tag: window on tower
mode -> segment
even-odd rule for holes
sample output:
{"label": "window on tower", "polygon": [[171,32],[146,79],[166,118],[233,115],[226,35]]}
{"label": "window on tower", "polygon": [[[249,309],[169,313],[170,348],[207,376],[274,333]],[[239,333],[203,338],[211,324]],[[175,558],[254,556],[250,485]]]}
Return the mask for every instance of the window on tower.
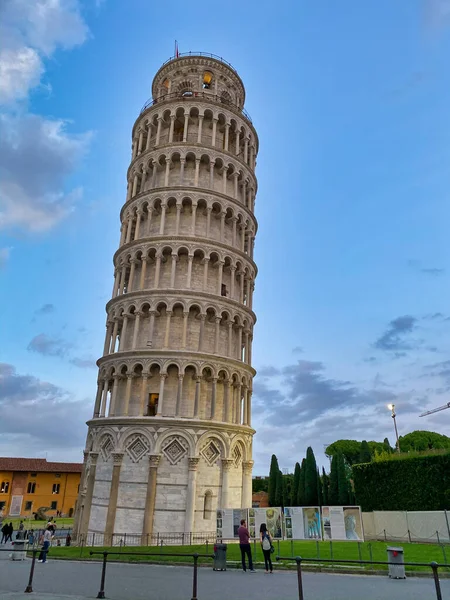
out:
{"label": "window on tower", "polygon": [[203,83],[202,85],[203,89],[209,89],[211,88],[213,76],[211,72],[209,71],[205,71],[203,75]]}
{"label": "window on tower", "polygon": [[149,396],[147,408],[147,416],[152,416],[150,417],[156,416],[158,407],[159,394],[155,393],[151,394],[149,394]]}

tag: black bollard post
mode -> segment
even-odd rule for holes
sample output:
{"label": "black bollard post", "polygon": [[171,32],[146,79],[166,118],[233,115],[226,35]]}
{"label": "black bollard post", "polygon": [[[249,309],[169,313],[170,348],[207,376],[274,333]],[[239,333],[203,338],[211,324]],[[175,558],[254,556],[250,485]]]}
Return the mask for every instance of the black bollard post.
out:
{"label": "black bollard post", "polygon": [[194,564],[193,569],[194,569],[193,574],[193,586],[192,599],[190,600],[198,600],[197,593],[197,581],[198,559],[198,555],[196,552],[193,556],[194,560]]}
{"label": "black bollard post", "polygon": [[431,562],[430,565],[432,569],[435,584],[436,592],[436,599],[438,600],[442,600],[442,595],[439,578],[438,573],[438,567],[439,565],[435,562]]}
{"label": "black bollard post", "polygon": [[101,578],[100,589],[97,596],[98,599],[104,599],[105,597],[105,586],[106,566],[108,553],[104,551],[103,556],[103,560]]}
{"label": "black bollard post", "polygon": [[32,550],[32,561],[30,571],[28,584],[25,590],[25,593],[31,593],[33,592],[32,585],[34,573],[35,563],[37,550]]}
{"label": "black bollard post", "polygon": [[302,558],[298,556],[295,558],[297,565],[297,570],[298,584],[299,600],[304,600],[303,590],[302,579],[301,564]]}

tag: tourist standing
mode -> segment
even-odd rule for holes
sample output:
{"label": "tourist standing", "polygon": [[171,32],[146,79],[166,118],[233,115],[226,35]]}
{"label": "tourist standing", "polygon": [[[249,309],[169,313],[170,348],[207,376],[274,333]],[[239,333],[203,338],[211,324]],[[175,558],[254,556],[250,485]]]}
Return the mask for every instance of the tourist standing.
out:
{"label": "tourist standing", "polygon": [[45,563],[47,562],[47,555],[52,537],[52,531],[49,526],[44,533],[43,539],[44,537],[43,546],[41,552],[39,556],[38,562]]}
{"label": "tourist standing", "polygon": [[238,534],[239,538],[241,554],[242,564],[243,571],[246,572],[246,563],[245,554],[248,558],[249,568],[250,572],[255,572],[253,566],[251,548],[249,540],[250,534],[246,525],[245,519],[240,520],[240,526],[238,530]]}
{"label": "tourist standing", "polygon": [[272,548],[273,548],[272,541],[272,537],[267,529],[266,523],[262,523],[260,527],[260,540],[264,557],[265,565],[265,573],[268,574],[270,568],[270,574],[274,573],[273,572],[273,567],[271,558]]}
{"label": "tourist standing", "polygon": [[9,541],[8,540],[12,542],[12,535],[14,531],[13,525],[11,521],[8,526],[8,531],[7,536],[5,542]]}
{"label": "tourist standing", "polygon": [[6,523],[2,526],[1,530],[2,534],[1,543],[6,543],[8,535],[9,529],[9,527],[7,523]]}

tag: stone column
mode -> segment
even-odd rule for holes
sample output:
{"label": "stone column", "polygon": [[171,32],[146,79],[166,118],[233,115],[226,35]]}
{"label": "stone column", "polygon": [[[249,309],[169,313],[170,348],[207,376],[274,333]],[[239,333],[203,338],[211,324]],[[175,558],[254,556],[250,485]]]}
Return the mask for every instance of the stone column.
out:
{"label": "stone column", "polygon": [[216,416],[216,405],[217,385],[217,378],[212,378],[212,385],[211,406],[211,414],[210,416],[211,420],[215,420]]}
{"label": "stone column", "polygon": [[170,172],[171,160],[167,158],[166,159],[166,164],[165,175],[164,184],[166,188],[169,184],[169,178]]}
{"label": "stone column", "polygon": [[184,374],[179,374],[178,378],[178,382],[177,395],[176,401],[175,416],[178,417],[180,416],[181,408],[182,397],[183,387]]}
{"label": "stone column", "polygon": [[129,405],[131,394],[131,390],[133,375],[132,373],[128,373],[127,376],[126,392],[125,393],[124,405],[123,412],[122,411],[123,416],[128,416],[129,409]]}
{"label": "stone column", "polygon": [[176,115],[170,115],[170,120],[169,139],[169,143],[173,143],[174,124],[176,117]]}
{"label": "stone column", "polygon": [[203,291],[207,291],[208,271],[208,269],[209,257],[205,257],[203,260],[204,269],[203,280]]}
{"label": "stone column", "polygon": [[147,229],[146,234],[148,238],[150,236],[151,226],[153,212],[153,208],[149,207],[148,208],[148,212]]}
{"label": "stone column", "polygon": [[248,389],[247,392],[247,424],[250,428],[251,426],[251,414],[252,394],[252,389]]}
{"label": "stone column", "polygon": [[162,117],[158,117],[158,122],[156,135],[155,146],[158,146],[160,142],[160,138],[162,123]]}
{"label": "stone column", "polygon": [[108,507],[104,535],[104,544],[107,546],[112,546],[117,505],[117,501],[119,488],[121,464],[122,466],[123,453],[111,453],[114,461]]}
{"label": "stone column", "polygon": [[186,499],[186,511],[184,532],[189,533],[194,531],[195,515],[196,482],[197,474],[197,470],[200,458],[194,457],[189,457],[188,460],[189,467],[188,476],[188,483]]}
{"label": "stone column", "polygon": [[241,361],[242,359],[242,337],[243,327],[244,326],[240,325],[238,327],[238,355],[237,359]]}
{"label": "stone column", "polygon": [[160,374],[160,388],[159,392],[158,403],[157,416],[162,416],[163,408],[164,387],[165,379],[167,378],[167,374],[163,373],[164,374]]}
{"label": "stone column", "polygon": [[176,253],[172,253],[171,274],[170,283],[170,287],[173,288],[175,287],[176,264],[178,259],[178,255]]}
{"label": "stone column", "polygon": [[131,262],[130,276],[129,279],[127,290],[129,292],[131,292],[133,288],[134,279],[136,264],[136,259],[132,259]]}
{"label": "stone column", "polygon": [[176,226],[175,235],[179,236],[180,221],[182,204],[177,202],[176,207]]}
{"label": "stone column", "polygon": [[[140,193],[141,191],[141,193],[145,191],[146,178],[148,173],[148,170],[144,167],[142,171],[141,184]],[[137,239],[137,234],[136,237],[135,239]]]}
{"label": "stone column", "polygon": [[156,186],[157,175],[158,169],[158,164],[154,161],[153,160],[152,167],[153,167],[151,184],[151,188],[155,188]]}
{"label": "stone column", "polygon": [[189,312],[184,310],[183,315],[183,323],[182,344],[182,349],[186,349],[187,343],[187,331]]}
{"label": "stone column", "polygon": [[214,352],[215,354],[219,354],[219,350],[220,332],[220,327],[221,317],[216,315],[215,320],[215,347]]}
{"label": "stone column", "polygon": [[172,311],[166,311],[166,326],[164,342],[163,348],[165,349],[169,348],[170,332],[171,323]]}
{"label": "stone column", "polygon": [[221,291],[223,276],[223,271],[224,261],[218,261],[218,278],[217,291],[217,295],[221,296]]}
{"label": "stone column", "polygon": [[239,155],[240,145],[240,132],[237,128],[236,133],[236,137],[235,154],[238,155]]}
{"label": "stone column", "polygon": [[224,150],[227,151],[229,150],[229,135],[230,123],[225,123],[225,135],[224,146]]}
{"label": "stone column", "polygon": [[103,356],[109,353],[109,349],[111,344],[111,337],[113,330],[113,326],[114,328],[113,322],[108,320],[107,323],[103,353]]}
{"label": "stone column", "polygon": [[144,523],[141,544],[146,545],[151,542],[151,538],[153,531],[153,523],[156,497],[157,479],[157,471],[161,456],[159,455],[149,455],[149,470],[147,488],[146,500],[144,514]]}
{"label": "stone column", "polygon": [[236,410],[235,421],[237,424],[241,424],[241,416],[242,412],[241,408],[242,400],[241,383],[237,383],[236,388]]}
{"label": "stone column", "polygon": [[156,258],[155,272],[154,279],[154,287],[156,290],[159,286],[160,271],[161,259],[161,255],[157,253]]}
{"label": "stone column", "polygon": [[215,160],[214,162],[210,162],[210,189],[213,189],[214,187],[214,172]]}
{"label": "stone column", "polygon": [[197,139],[197,143],[200,144],[201,144],[202,140],[202,130],[204,115],[199,115],[198,120],[199,118],[198,128]]}
{"label": "stone column", "polygon": [[150,148],[150,143],[152,132],[152,125],[150,122],[148,125],[147,139],[146,142],[146,150],[149,150]]}
{"label": "stone column", "polygon": [[140,318],[141,314],[140,312],[136,312],[134,329],[133,336],[132,346],[132,350],[135,350],[137,346],[138,337],[140,324]]}
{"label": "stone column", "polygon": [[184,143],[187,142],[188,132],[189,118],[189,114],[185,114],[185,119],[183,133],[183,141]]}
{"label": "stone column", "polygon": [[113,288],[112,297],[116,297],[117,293],[118,295],[118,291],[120,280],[120,273],[119,269],[116,268],[114,271],[114,284]]}
{"label": "stone column", "polygon": [[95,403],[94,408],[94,412],[93,417],[95,418],[100,416],[100,407],[103,389],[102,381],[99,380],[97,383],[97,391]]}
{"label": "stone column", "polygon": [[[165,221],[166,209],[166,203],[163,202],[161,205],[161,211],[160,229],[159,234],[162,235],[164,234]],[[165,184],[166,186],[168,185],[166,184]]]}
{"label": "stone column", "polygon": [[80,528],[80,532],[82,535],[86,535],[88,531],[93,495],[95,480],[98,453],[94,452],[89,452],[89,468],[86,485],[86,490],[84,500],[84,507],[81,507],[82,512]]}
{"label": "stone column", "polygon": [[138,156],[140,155],[142,151],[143,136],[143,132],[142,128],[139,132],[138,145],[138,153],[137,151]]}
{"label": "stone column", "polygon": [[227,177],[228,167],[223,167],[222,172],[223,181],[222,182],[223,190],[222,188],[222,193],[225,194],[227,193]]}
{"label": "stone column", "polygon": [[196,380],[195,392],[194,405],[194,411],[193,418],[198,418],[199,412],[200,392],[201,381],[201,377],[197,375]]}
{"label": "stone column", "polygon": [[180,181],[179,185],[182,186],[184,181],[184,175],[185,165],[186,159],[182,157],[181,159],[180,157]]}
{"label": "stone column", "polygon": [[111,402],[110,404],[108,416],[114,416],[115,414],[115,408],[117,396],[118,387],[120,378],[120,375],[116,374],[113,377],[114,381],[113,388],[111,396]]}
{"label": "stone column", "polygon": [[239,173],[235,172],[234,174],[233,172],[234,182],[234,199],[238,200],[238,181]]}
{"label": "stone column", "polygon": [[136,195],[137,191],[138,179],[138,175],[136,174],[135,173],[133,181],[132,196],[133,197]]}
{"label": "stone column", "polygon": [[234,300],[235,288],[235,280],[236,266],[232,265],[230,267],[231,276],[230,274],[231,279],[230,292],[230,297],[233,301]]}
{"label": "stone column", "polygon": [[232,321],[228,321],[228,356],[231,358],[233,354],[232,345],[232,341],[233,341],[232,337],[233,329],[233,323]]}
{"label": "stone column", "polygon": [[141,260],[142,265],[141,270],[139,286],[139,290],[141,290],[145,289],[145,281],[147,265],[148,260],[146,256],[143,256]]}
{"label": "stone column", "polygon": [[137,215],[136,226],[134,235],[134,239],[135,241],[139,239],[139,233],[142,215],[142,210],[137,210]]}
{"label": "stone column", "polygon": [[107,397],[109,386],[109,380],[106,378],[104,382],[103,388],[101,405],[100,412],[100,417],[104,417],[105,415],[106,407]]}
{"label": "stone column", "polygon": [[148,312],[150,316],[149,321],[148,342],[150,342],[150,347],[152,347],[153,340],[154,326],[156,311],[152,310]]}
{"label": "stone column", "polygon": [[146,411],[145,410],[146,401],[148,393],[148,374],[143,372],[142,376],[140,400],[140,409],[139,414],[140,416],[144,416]]}
{"label": "stone column", "polygon": [[199,181],[199,177],[200,161],[201,163],[200,159],[196,159],[194,181],[194,186],[197,187],[198,187]]}
{"label": "stone column", "polygon": [[127,229],[126,239],[125,243],[128,244],[131,240],[132,226],[133,218],[131,214],[128,220]]}
{"label": "stone column", "polygon": [[211,217],[212,207],[207,206],[207,222],[206,233],[206,237],[210,237],[210,229]]}
{"label": "stone column", "polygon": [[248,408],[247,397],[248,389],[246,385],[244,385],[243,388],[243,425],[248,425]]}
{"label": "stone column", "polygon": [[224,415],[223,420],[226,422],[230,422],[230,398],[232,395],[232,391],[231,389],[232,385],[232,381],[227,379],[224,383]]}
{"label": "stone column", "polygon": [[192,213],[191,230],[191,234],[194,235],[195,235],[196,225],[196,216],[197,206],[197,202],[193,202],[192,205]]}
{"label": "stone column", "polygon": [[242,464],[242,489],[241,508],[252,508],[252,470],[254,461],[250,460],[251,461],[244,461]]}
{"label": "stone column", "polygon": [[248,163],[248,149],[249,139],[247,136],[244,141],[244,161],[247,165]]}
{"label": "stone column", "polygon": [[199,315],[200,321],[199,341],[198,344],[198,350],[200,353],[203,349],[204,326],[205,322],[206,316],[205,314],[201,314]]}
{"label": "stone column", "polygon": [[188,260],[187,279],[186,286],[189,290],[191,286],[192,270],[193,260],[194,256],[190,254],[188,256]]}
{"label": "stone column", "polygon": [[128,320],[128,316],[126,313],[123,318],[122,330],[120,335],[118,351],[122,351],[124,350],[125,342],[125,337],[127,329]]}
{"label": "stone column", "polygon": [[229,486],[229,472],[233,464],[233,459],[222,459],[222,480],[221,503],[221,508],[224,509],[228,508]]}
{"label": "stone column", "polygon": [[212,139],[212,147],[215,147],[216,145],[216,139],[217,127],[218,119],[213,117]]}

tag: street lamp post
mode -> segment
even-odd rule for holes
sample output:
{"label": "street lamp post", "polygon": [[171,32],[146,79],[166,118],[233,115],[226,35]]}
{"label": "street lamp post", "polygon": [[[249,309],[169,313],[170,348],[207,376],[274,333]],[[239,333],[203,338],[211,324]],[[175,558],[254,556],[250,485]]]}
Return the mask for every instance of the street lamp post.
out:
{"label": "street lamp post", "polygon": [[390,409],[392,414],[391,415],[393,419],[396,437],[396,442],[397,452],[400,453],[400,449],[398,431],[396,421],[395,405],[393,404],[387,404],[388,408]]}

